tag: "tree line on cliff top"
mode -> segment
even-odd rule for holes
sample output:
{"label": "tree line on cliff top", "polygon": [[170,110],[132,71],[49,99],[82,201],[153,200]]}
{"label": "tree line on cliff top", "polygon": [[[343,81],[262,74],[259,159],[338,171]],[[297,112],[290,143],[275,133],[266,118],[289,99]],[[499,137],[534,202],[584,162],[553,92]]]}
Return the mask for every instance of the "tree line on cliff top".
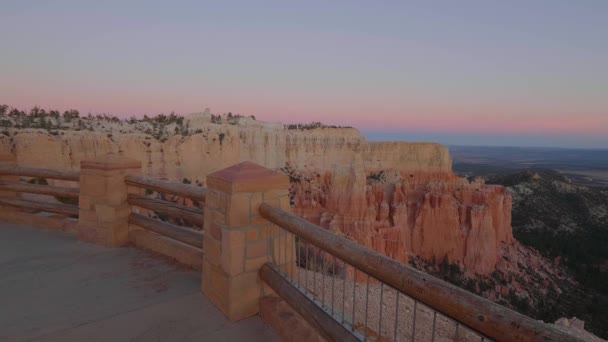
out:
{"label": "tree line on cliff top", "polygon": [[294,124],[286,124],[285,123],[284,128],[288,130],[308,130],[328,128],[353,128],[350,126],[345,126],[327,125],[320,122],[311,122],[313,123],[304,124],[300,123]]}
{"label": "tree line on cliff top", "polygon": [[[0,106],[0,117],[4,119],[1,122],[2,127],[31,128],[45,128],[40,126],[41,121],[48,122],[43,119],[51,119],[55,121],[70,122],[75,119],[90,120],[94,119],[99,120],[118,123],[123,122],[134,124],[140,122],[175,123],[181,126],[184,122],[184,116],[176,114],[173,111],[168,115],[161,113],[151,117],[146,114],[140,119],[133,116],[127,119],[122,119],[116,116],[103,113],[94,115],[89,113],[85,116],[81,116],[79,111],[74,109],[67,110],[62,113],[57,110],[46,110],[37,106],[30,109],[30,111],[25,111],[4,104]],[[247,117],[256,120],[255,116],[251,115],[249,116],[229,113],[222,115],[211,115],[211,122],[219,124],[223,123],[223,116],[226,116],[226,123],[231,124],[236,124],[239,119]],[[7,117],[14,120],[13,121],[6,119]]]}
{"label": "tree line on cliff top", "polygon": [[[94,131],[101,122],[114,123],[120,125],[129,124],[154,137],[159,140],[164,140],[171,134],[186,136],[193,134],[202,133],[202,129],[190,130],[189,123],[184,121],[184,116],[173,113],[167,114],[161,113],[154,116],[145,115],[141,118],[131,117],[127,119],[122,119],[116,116],[103,113],[94,115],[90,113],[83,115],[76,109],[70,109],[62,112],[53,109],[49,110],[36,106],[27,111],[5,105],[0,105],[0,127],[5,129],[2,133],[9,135],[7,128],[26,128],[45,129],[56,136],[58,130],[85,130]],[[217,115],[211,114],[210,122],[214,124],[224,124],[237,125],[242,118],[257,119],[254,115],[235,114],[228,112],[227,114]],[[287,130],[307,130],[331,128],[353,128],[349,126],[327,125],[319,122],[286,124],[282,127]]]}
{"label": "tree line on cliff top", "polygon": [[[173,112],[166,114],[162,113],[155,116],[144,115],[142,119],[132,116],[126,120],[113,115],[103,114],[92,114],[82,115],[78,110],[72,109],[61,112],[57,110],[46,110],[36,106],[27,111],[5,105],[0,105],[0,127],[5,129],[1,132],[9,137],[8,128],[23,128],[46,129],[51,135],[57,135],[59,130],[86,130],[93,131],[97,128],[104,128],[102,123],[113,123],[118,125],[129,124],[134,128],[159,140],[165,140],[171,134],[186,136],[202,133],[202,129],[191,130],[184,117]],[[222,115],[211,115],[211,123],[236,125],[243,118],[256,119],[254,115],[249,116],[229,113]]]}

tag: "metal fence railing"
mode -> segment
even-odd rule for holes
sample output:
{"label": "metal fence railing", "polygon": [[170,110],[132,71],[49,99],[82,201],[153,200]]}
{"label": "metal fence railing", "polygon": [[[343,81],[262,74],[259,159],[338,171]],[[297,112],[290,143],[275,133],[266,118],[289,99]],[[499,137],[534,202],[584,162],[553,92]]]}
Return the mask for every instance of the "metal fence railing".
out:
{"label": "metal fence railing", "polygon": [[491,341],[482,335],[370,275],[301,237],[284,229],[277,229],[269,240],[273,248],[269,248],[273,268],[279,272],[284,278],[336,321],[345,327],[358,339],[364,341]]}
{"label": "metal fence railing", "polygon": [[259,211],[264,217],[278,226],[269,237],[271,266],[290,284],[326,313],[327,317],[332,319],[347,329],[358,339],[364,341],[489,341],[493,340],[550,341],[572,341],[577,339],[544,323],[537,321],[386,257],[284,211],[263,203]]}

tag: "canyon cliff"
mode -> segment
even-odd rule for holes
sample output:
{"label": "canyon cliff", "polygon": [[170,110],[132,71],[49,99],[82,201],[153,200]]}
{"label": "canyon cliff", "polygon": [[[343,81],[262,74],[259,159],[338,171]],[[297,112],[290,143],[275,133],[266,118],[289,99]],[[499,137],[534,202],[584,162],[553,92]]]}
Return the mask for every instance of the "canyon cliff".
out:
{"label": "canyon cliff", "polygon": [[208,114],[195,114],[186,119],[189,134],[167,134],[160,138],[145,133],[146,129],[124,122],[95,121],[95,130],[79,130],[68,129],[57,131],[26,128],[12,128],[0,137],[0,151],[16,153],[19,165],[74,170],[79,169],[80,161],[109,153],[117,153],[142,161],[144,174],[180,181],[184,179],[204,185],[207,174],[248,159],[265,167],[285,171],[293,181],[291,191],[295,214],[403,262],[408,262],[410,256],[440,260],[445,258],[472,274],[491,274],[500,260],[500,245],[513,243],[511,228],[511,195],[500,186],[489,186],[480,181],[469,182],[454,175],[448,149],[440,144],[393,142],[379,143],[369,142],[354,128],[286,129],[283,125],[264,123],[249,119],[215,124]]}
{"label": "canyon cliff", "polygon": [[[428,171],[416,168],[398,167],[380,170],[367,168],[368,165],[354,162],[349,165],[338,166],[324,174],[300,172],[295,168],[286,170],[294,180],[292,187],[294,210],[297,215],[326,228],[345,235],[349,238],[402,262],[408,262],[409,256],[417,256],[427,259],[441,260],[446,257],[449,263],[462,265],[467,272],[487,275],[495,271],[500,255],[500,245],[513,243],[511,227],[511,196],[501,186],[489,186],[480,181],[472,183],[454,176],[450,169],[440,170],[431,167]],[[447,154],[447,149],[432,144],[403,144],[408,150],[417,147]],[[398,145],[391,143],[390,148]]]}

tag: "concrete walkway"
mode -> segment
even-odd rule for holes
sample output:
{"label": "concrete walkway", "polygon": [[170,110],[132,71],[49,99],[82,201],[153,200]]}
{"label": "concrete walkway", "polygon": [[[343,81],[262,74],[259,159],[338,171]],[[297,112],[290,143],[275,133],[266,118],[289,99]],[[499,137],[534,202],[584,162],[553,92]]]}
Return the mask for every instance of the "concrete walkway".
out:
{"label": "concrete walkway", "polygon": [[200,274],[177,265],[147,252],[132,248],[105,248],[79,242],[73,235],[19,225],[0,223],[0,341],[222,341],[277,341],[278,337],[256,317],[231,324],[200,292]]}

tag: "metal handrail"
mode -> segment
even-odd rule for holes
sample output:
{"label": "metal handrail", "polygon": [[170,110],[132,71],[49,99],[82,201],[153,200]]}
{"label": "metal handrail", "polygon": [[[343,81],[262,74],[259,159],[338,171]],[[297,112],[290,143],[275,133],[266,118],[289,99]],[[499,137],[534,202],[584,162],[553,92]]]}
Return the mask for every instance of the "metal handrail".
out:
{"label": "metal handrail", "polygon": [[261,215],[276,225],[324,250],[369,275],[373,277],[469,328],[493,339],[500,341],[582,341],[577,338],[542,322],[533,319],[441,280],[360,245],[350,240],[335,234],[283,210],[264,203],[259,209]]}

